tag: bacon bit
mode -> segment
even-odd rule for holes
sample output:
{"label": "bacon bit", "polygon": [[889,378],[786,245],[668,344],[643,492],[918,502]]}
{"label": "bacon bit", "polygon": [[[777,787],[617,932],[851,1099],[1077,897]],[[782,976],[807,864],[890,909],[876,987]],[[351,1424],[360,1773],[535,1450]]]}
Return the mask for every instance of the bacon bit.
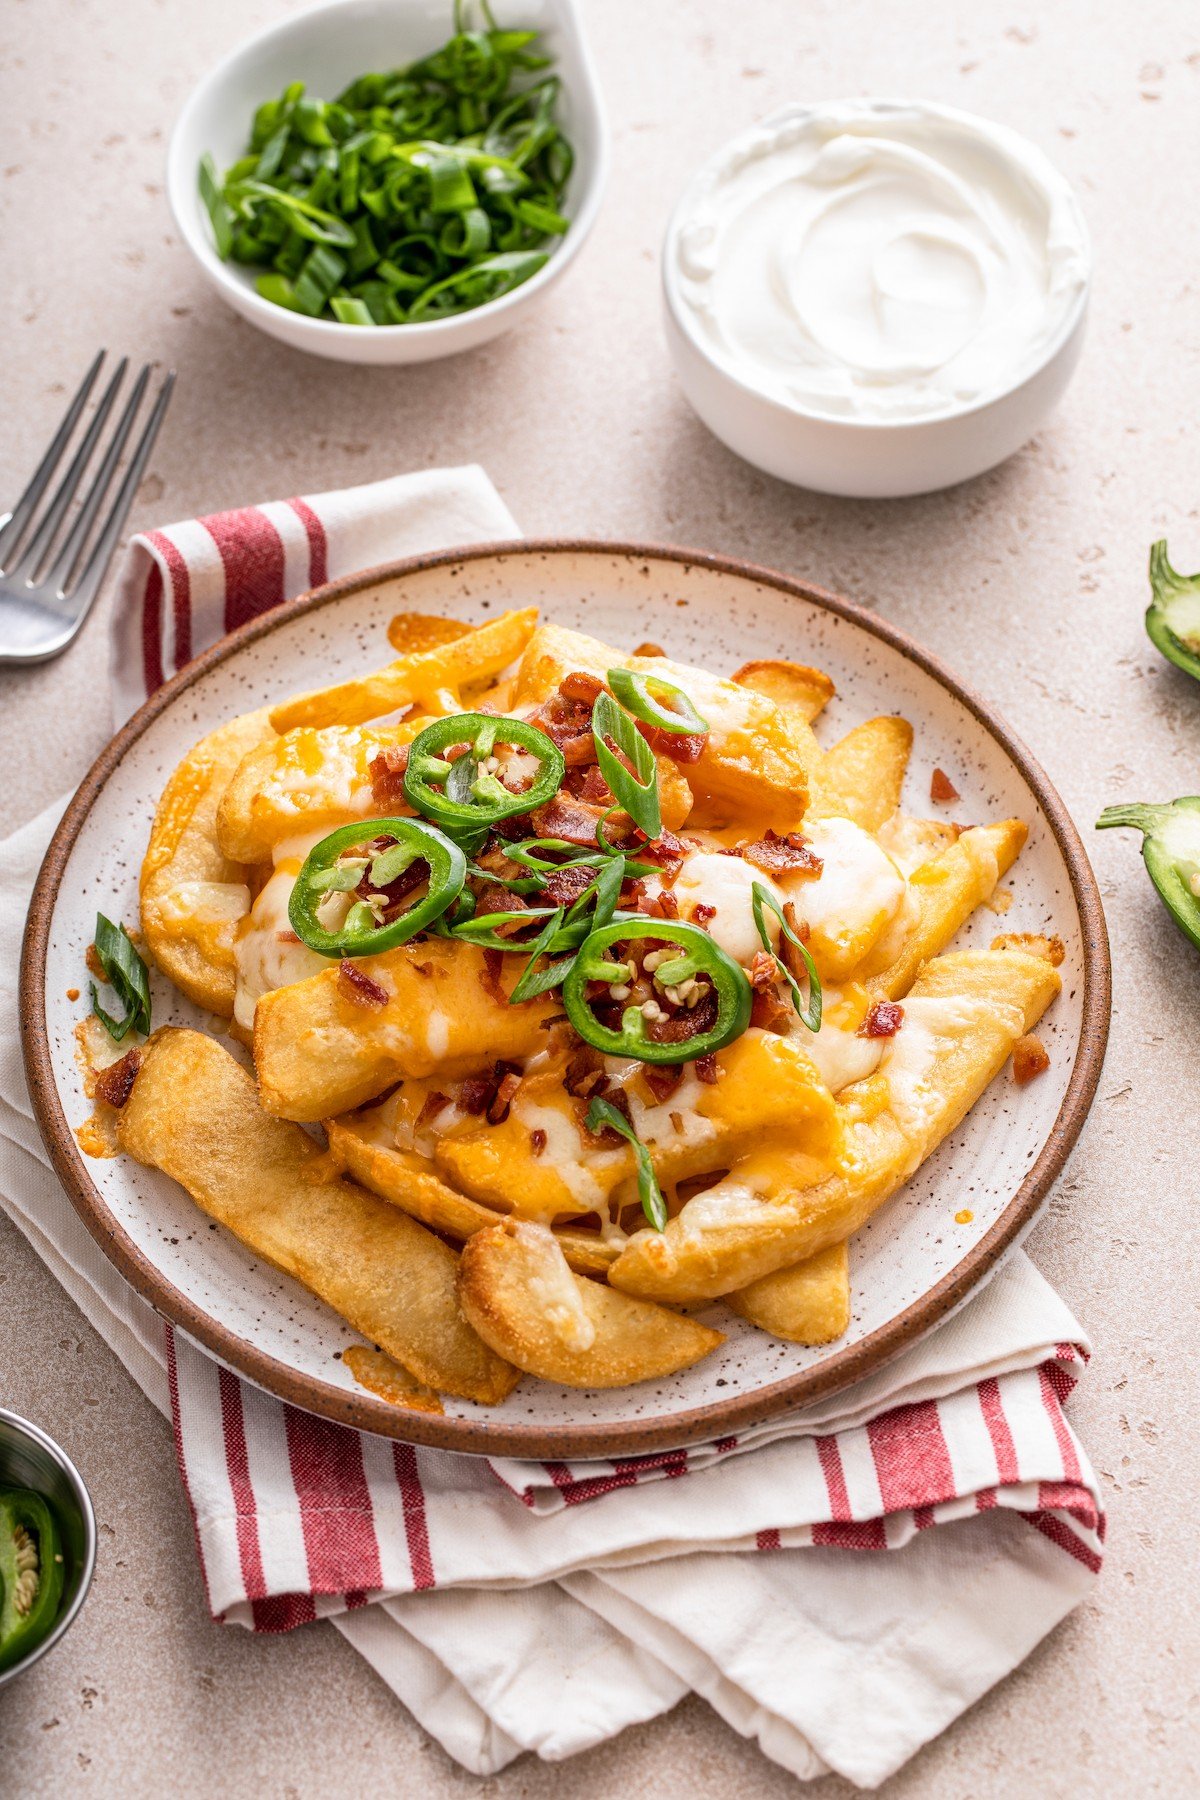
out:
{"label": "bacon bit", "polygon": [[564,739],[559,746],[568,769],[587,769],[589,776],[596,765],[595,741],[592,732],[589,730]]}
{"label": "bacon bit", "polygon": [[716,914],[717,908],[706,902],[698,902],[693,905],[690,915],[690,922],[703,928]]}
{"label": "bacon bit", "polygon": [[381,889],[374,887],[370,879],[369,868],[365,868],[355,891],[357,896],[365,900],[376,894],[384,895],[383,923],[391,923],[399,916],[405,899],[430,879],[430,866],[424,858],[418,857],[389,884]]}
{"label": "bacon bit", "polygon": [[398,804],[407,804],[403,786],[403,780],[410,754],[410,745],[387,745],[369,763],[369,773],[373,799],[377,805],[389,811]]}
{"label": "bacon bit", "polygon": [[651,903],[651,908],[655,915],[667,920],[679,919],[680,911],[678,899],[671,891],[664,888]]}
{"label": "bacon bit", "polygon": [[412,969],[421,976],[427,978],[433,974],[433,965],[428,962],[415,962],[411,964]]}
{"label": "bacon bit", "polygon": [[95,1081],[95,1098],[116,1109],[122,1108],[130,1096],[141,1062],[141,1051],[134,1047],[118,1061],[97,1073]]}
{"label": "bacon bit", "polygon": [[430,1092],[425,1099],[415,1121],[415,1128],[418,1132],[433,1122],[442,1111],[453,1103],[448,1095],[436,1090]]}
{"label": "bacon bit", "polygon": [[716,995],[711,988],[694,1008],[670,1015],[664,1019],[647,1021],[647,1036],[655,1043],[685,1043],[688,1039],[711,1030],[716,1022],[719,1008]]}
{"label": "bacon bit", "polygon": [[960,798],[960,794],[944,771],[936,766],[932,773],[930,788],[930,797],[932,802],[939,804],[949,803]]}
{"label": "bacon bit", "polygon": [[[511,1104],[521,1086],[522,1076],[519,1070],[508,1067],[501,1077],[495,1093],[487,1109],[487,1117],[489,1124],[501,1124],[508,1116]],[[497,1070],[505,1066],[496,1064]]]}
{"label": "bacon bit", "polygon": [[639,645],[632,654],[638,657],[666,657],[666,651],[656,643],[648,641]]}
{"label": "bacon bit", "polygon": [[708,733],[676,733],[638,721],[638,729],[656,755],[664,755],[678,764],[690,765],[699,761],[707,745]]}
{"label": "bacon bit", "polygon": [[682,1081],[682,1065],[662,1065],[646,1064],[641,1071],[646,1084],[657,1103],[661,1104],[672,1094]]}
{"label": "bacon bit", "polygon": [[286,945],[289,944],[297,944],[301,941],[298,935],[289,928],[276,931],[275,936],[276,942]]}
{"label": "bacon bit", "polygon": [[871,1039],[891,1038],[899,1030],[904,1018],[903,1006],[893,1001],[877,1001],[872,1004],[856,1035]]}
{"label": "bacon bit", "polygon": [[1013,1076],[1017,1085],[1024,1086],[1050,1067],[1050,1057],[1038,1036],[1030,1034],[1019,1038],[1012,1049]]}
{"label": "bacon bit", "polygon": [[672,1110],[669,1114],[669,1119],[676,1134],[683,1132],[683,1116],[681,1112]]}
{"label": "bacon bit", "polygon": [[614,804],[614,795],[593,757],[592,764],[578,782],[576,790],[577,797],[589,804],[606,809]]}
{"label": "bacon bit", "polygon": [[559,692],[564,699],[583,702],[592,707],[605,686],[604,681],[593,673],[584,671],[572,671],[563,677],[559,685]]}
{"label": "bacon bit", "polygon": [[777,962],[773,954],[764,949],[756,952],[746,972],[753,988],[760,991],[770,988],[776,980]]}
{"label": "bacon bit", "polygon": [[554,837],[584,847],[593,847],[597,844],[596,825],[602,819],[604,809],[561,793],[531,814],[535,836]]}
{"label": "bacon bit", "polygon": [[790,832],[781,836],[769,828],[762,839],[738,844],[735,852],[752,865],[770,874],[785,871],[802,874],[815,878],[821,874],[823,862],[800,832]]}
{"label": "bacon bit", "polygon": [[694,1061],[693,1067],[698,1080],[707,1085],[716,1085],[722,1076],[723,1071],[714,1052],[710,1052]]}
{"label": "bacon bit", "polygon": [[343,958],[339,964],[339,987],[344,997],[360,1007],[381,1008],[387,1005],[389,997],[388,991],[351,961]]}
{"label": "bacon bit", "polygon": [[530,1142],[531,1154],[535,1157],[541,1157],[547,1145],[548,1139],[546,1131],[541,1127],[530,1130]]}
{"label": "bacon bit", "polygon": [[546,879],[542,892],[543,897],[552,906],[568,906],[581,897],[595,880],[597,871],[587,865],[575,864],[560,869]]}
{"label": "bacon bit", "polygon": [[774,985],[768,988],[756,990],[753,995],[750,1023],[752,1027],[780,1035],[788,1032],[793,1009],[781,999]]}
{"label": "bacon bit", "polygon": [[[780,955],[788,971],[797,982],[803,984],[808,978],[808,969],[802,955],[786,934],[781,934]],[[798,919],[794,901],[785,901],[783,909],[784,921],[802,944],[807,945],[810,937],[810,928],[807,921]]]}
{"label": "bacon bit", "polygon": [[1059,967],[1065,958],[1065,948],[1061,939],[1057,936],[1048,937],[1038,934],[1003,934],[993,939],[991,946],[992,951],[1008,951],[1015,950],[1047,960],[1054,967]]}
{"label": "bacon bit", "polygon": [[[481,918],[491,913],[528,910],[528,903],[522,895],[513,893],[496,883],[486,883],[476,892],[476,916]],[[521,920],[513,920],[494,928],[497,935],[508,939],[527,927]]]}
{"label": "bacon bit", "polygon": [[465,1112],[473,1116],[481,1115],[489,1104],[493,1088],[488,1078],[481,1076],[467,1077],[461,1085],[458,1101],[459,1107]]}
{"label": "bacon bit", "polygon": [[483,949],[483,964],[478,974],[481,984],[490,997],[500,1003],[507,1003],[507,998],[501,980],[504,957],[502,952],[490,946]]}
{"label": "bacon bit", "polygon": [[574,1097],[590,1098],[605,1081],[603,1061],[599,1053],[592,1046],[584,1046],[572,1055],[565,1070],[563,1084],[567,1092]]}

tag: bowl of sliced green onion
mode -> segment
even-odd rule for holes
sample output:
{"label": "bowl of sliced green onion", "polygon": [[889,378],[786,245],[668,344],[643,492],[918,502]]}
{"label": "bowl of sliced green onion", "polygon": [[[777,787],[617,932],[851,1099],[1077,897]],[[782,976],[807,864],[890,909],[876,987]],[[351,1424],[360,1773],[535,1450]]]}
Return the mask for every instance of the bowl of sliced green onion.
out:
{"label": "bowl of sliced green onion", "polygon": [[416,363],[474,347],[512,327],[564,271],[582,246],[598,210],[607,171],[609,134],[574,0],[331,0],[260,33],[224,60],[196,87],[176,125],[168,155],[168,194],[183,239],[221,296],[249,321],[295,348],[338,360],[372,364]]}

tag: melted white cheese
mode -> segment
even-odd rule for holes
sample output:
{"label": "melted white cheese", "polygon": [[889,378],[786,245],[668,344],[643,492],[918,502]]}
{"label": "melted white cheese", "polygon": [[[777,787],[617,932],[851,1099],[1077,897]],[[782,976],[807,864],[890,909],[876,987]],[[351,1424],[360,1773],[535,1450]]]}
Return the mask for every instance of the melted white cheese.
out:
{"label": "melted white cheese", "polygon": [[805,823],[804,834],[824,865],[816,880],[800,871],[781,873],[779,883],[813,933],[834,942],[876,935],[901,910],[907,885],[897,866],[865,829],[847,819],[834,817]]}
{"label": "melted white cheese", "polygon": [[762,1194],[747,1181],[728,1178],[694,1196],[685,1205],[678,1216],[683,1230],[690,1235],[733,1227],[758,1225],[762,1220],[765,1201]]}
{"label": "melted white cheese", "polygon": [[904,1017],[898,1032],[887,1041],[881,1064],[888,1083],[890,1110],[902,1125],[920,1134],[934,1124],[944,1098],[933,1078],[939,1060],[950,1047],[988,1018],[1010,1029],[1014,1042],[1023,1029],[1023,1016],[1016,1006],[979,997],[909,997],[902,1002]]}
{"label": "melted white cheese", "polygon": [[532,1304],[565,1348],[578,1353],[591,1349],[595,1341],[595,1327],[585,1307],[580,1280],[573,1274],[553,1233],[545,1226],[524,1222],[515,1226],[516,1234],[531,1265],[527,1283],[527,1293]]}
{"label": "melted white cheese", "polygon": [[[783,897],[775,880],[740,857],[706,851],[694,851],[684,859],[672,889],[685,921],[698,902],[715,908],[714,916],[706,922],[706,928],[716,943],[738,962],[747,965],[763,946],[753,918],[752,889],[755,882],[761,883],[782,905]],[[773,945],[778,943],[780,929],[778,920],[770,908],[764,908],[764,919]]]}
{"label": "melted white cheese", "polygon": [[288,860],[272,875],[257,898],[235,947],[237,973],[234,1015],[238,1024],[247,1031],[252,1029],[257,1001],[265,994],[307,978],[331,966],[329,959],[318,955],[295,937],[288,916],[288,904],[298,871],[294,858]]}
{"label": "melted white cheese", "polygon": [[621,1151],[590,1150],[583,1140],[573,1111],[554,1103],[542,1104],[518,1092],[513,1108],[514,1116],[531,1132],[539,1130],[545,1133],[546,1142],[540,1159],[553,1168],[581,1212],[596,1211],[607,1216],[607,1190],[596,1177],[594,1168],[610,1165]]}
{"label": "melted white cheese", "polygon": [[[793,1016],[788,1035],[811,1057],[822,1080],[834,1096],[851,1083],[870,1077],[880,1065],[887,1039],[860,1036],[856,1030],[841,1028],[825,1018],[818,1033],[811,1032],[798,1017]],[[825,996],[830,1011],[836,998],[836,990],[830,989]]]}

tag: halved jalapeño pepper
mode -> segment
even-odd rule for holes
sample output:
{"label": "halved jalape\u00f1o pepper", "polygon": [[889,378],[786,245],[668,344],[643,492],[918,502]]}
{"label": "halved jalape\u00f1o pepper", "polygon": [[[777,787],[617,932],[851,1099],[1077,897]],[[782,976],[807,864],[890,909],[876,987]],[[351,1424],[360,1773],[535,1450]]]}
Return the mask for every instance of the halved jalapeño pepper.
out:
{"label": "halved jalape\u00f1o pepper", "polygon": [[1143,832],[1142,854],[1148,871],[1173,920],[1194,945],[1200,948],[1200,796],[1187,796],[1165,804],[1137,803],[1107,807],[1097,822],[1097,829],[1128,827]]}
{"label": "halved jalape\u00f1o pepper", "polygon": [[[448,715],[430,724],[413,740],[404,777],[404,793],[414,809],[450,832],[473,832],[511,816],[527,813],[555,797],[565,772],[565,757],[547,734],[526,721],[479,712]],[[505,763],[496,750],[506,746],[535,758],[537,766],[532,782],[518,793],[506,786],[501,778]],[[460,754],[451,760],[442,753],[459,748]]]}
{"label": "halved jalape\u00f1o pepper", "polygon": [[607,672],[607,682],[613,694],[634,717],[656,729],[680,735],[707,734],[709,727],[686,692],[675,684],[650,673],[615,667]]}
{"label": "halved jalape\u00f1o pepper", "polygon": [[374,956],[406,942],[441,917],[460,895],[468,872],[464,852],[457,844],[421,819],[383,818],[350,823],[321,840],[309,853],[299,873],[289,901],[289,920],[298,937],[318,954],[333,958]]}
{"label": "halved jalape\u00f1o pepper", "polygon": [[64,1582],[64,1564],[57,1524],[45,1499],[29,1490],[0,1490],[0,1671],[12,1667],[48,1635],[57,1618]]}
{"label": "halved jalape\u00f1o pepper", "polygon": [[1158,649],[1176,666],[1195,678],[1200,680],[1200,575],[1185,577],[1178,574],[1168,560],[1166,540],[1159,540],[1152,547],[1150,554],[1150,578],[1153,598],[1145,616],[1146,631]]}
{"label": "halved jalape\u00f1o pepper", "polygon": [[[563,1003],[574,1029],[587,1043],[609,1055],[631,1057],[650,1063],[676,1064],[696,1059],[722,1048],[748,1028],[752,1004],[752,988],[742,968],[703,929],[684,922],[625,916],[593,932],[586,938],[563,984]],[[602,994],[589,1000],[589,984],[601,983],[623,995],[636,983],[645,980],[661,997],[623,1007],[618,1023],[607,1023],[597,1016],[594,1005],[615,1008]],[[647,954],[646,938],[654,941]]]}

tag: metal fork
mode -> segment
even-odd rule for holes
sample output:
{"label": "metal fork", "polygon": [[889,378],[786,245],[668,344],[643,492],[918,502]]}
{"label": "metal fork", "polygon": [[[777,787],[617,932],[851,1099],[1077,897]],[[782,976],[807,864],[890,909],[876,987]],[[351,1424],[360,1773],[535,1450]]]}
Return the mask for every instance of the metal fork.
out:
{"label": "metal fork", "polygon": [[50,501],[39,513],[42,500],[63,459],[108,352],[100,351],[71,402],[35,473],[11,513],[0,516],[0,664],[23,665],[49,660],[62,652],[77,634],[99,591],[167,409],[176,378],[173,370],[163,380],[114,498],[89,548],[89,539],[107,497],[149,383],[151,366],[143,366],[73,521],[64,532],[65,518],[82,484],[128,368],[128,358],[120,360]]}

